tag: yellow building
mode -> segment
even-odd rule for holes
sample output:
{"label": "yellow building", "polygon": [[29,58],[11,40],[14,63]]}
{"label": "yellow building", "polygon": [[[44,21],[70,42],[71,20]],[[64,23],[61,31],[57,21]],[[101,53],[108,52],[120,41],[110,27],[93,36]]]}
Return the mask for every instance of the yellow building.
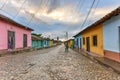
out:
{"label": "yellow building", "polygon": [[69,48],[73,48],[74,44],[74,39],[70,39],[69,41],[68,39],[68,46]]}
{"label": "yellow building", "polygon": [[53,46],[53,40],[50,40],[50,46]]}
{"label": "yellow building", "polygon": [[87,51],[90,52],[103,56],[104,56],[103,43],[103,25],[101,24],[96,24],[98,25],[93,26],[95,25],[92,25],[81,32],[82,33],[83,43],[81,44],[83,44],[82,48]]}

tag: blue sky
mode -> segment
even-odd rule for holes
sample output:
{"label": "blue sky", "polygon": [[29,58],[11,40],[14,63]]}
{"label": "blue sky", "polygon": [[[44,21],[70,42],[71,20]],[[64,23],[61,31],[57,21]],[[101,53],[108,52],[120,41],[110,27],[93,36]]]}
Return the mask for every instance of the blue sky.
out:
{"label": "blue sky", "polygon": [[[113,10],[120,6],[120,0],[96,0],[88,19],[85,25],[81,27],[81,25],[83,22],[88,12],[90,7],[92,4],[93,0],[0,0],[0,13],[5,15],[24,25],[29,26],[29,27],[34,29],[34,33],[42,33],[43,36],[52,38],[56,39],[58,35],[62,41],[63,40],[65,39],[65,32],[67,31],[69,34],[69,38],[70,38],[84,28],[91,24]],[[94,7],[96,7],[97,5],[97,8]],[[98,5],[97,4],[98,1]]]}

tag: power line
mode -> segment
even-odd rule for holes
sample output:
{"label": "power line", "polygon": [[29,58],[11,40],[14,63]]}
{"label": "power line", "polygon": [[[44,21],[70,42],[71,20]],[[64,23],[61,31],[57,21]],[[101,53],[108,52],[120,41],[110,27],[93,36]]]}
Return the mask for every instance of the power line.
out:
{"label": "power line", "polygon": [[3,7],[7,4],[8,0],[6,0],[2,6],[1,5],[0,9],[1,11]]}
{"label": "power line", "polygon": [[5,7],[3,6],[7,6],[5,5],[7,4],[9,0],[5,0],[7,1],[5,2],[4,3],[0,9],[0,10],[9,15],[13,17],[12,19],[15,19],[19,13],[22,8],[23,8],[23,6],[27,0],[24,0],[24,1],[21,6],[19,10],[14,17],[13,15],[12,15],[8,12],[4,10],[1,9]]}
{"label": "power line", "polygon": [[21,5],[21,7],[20,7],[18,12],[16,14],[13,19],[17,19],[16,18],[25,4],[27,1],[28,0],[24,0],[24,1]]}
{"label": "power line", "polygon": [[[94,15],[99,4],[100,0],[97,0],[96,5],[94,9],[93,14]],[[90,17],[93,18],[95,16]]]}
{"label": "power line", "polygon": [[81,12],[80,12],[82,9],[84,5],[86,0],[81,0],[81,4],[78,5],[78,11],[76,12],[76,16],[77,14],[80,19],[80,16]]}
{"label": "power line", "polygon": [[[47,4],[48,6],[49,0],[47,0],[45,5],[45,2],[41,1],[41,4],[43,2],[44,3],[44,7],[42,7],[42,11],[45,7],[46,9]],[[35,15],[36,14],[32,15],[32,17],[28,23],[28,26],[30,24],[35,16]],[[37,14],[39,11],[38,9],[35,13]],[[43,21],[41,19],[38,20]]]}
{"label": "power line", "polygon": [[[96,4],[92,12],[94,12],[87,18],[92,19],[93,18],[97,8],[100,0],[97,0],[96,3]],[[91,20],[87,21],[85,22],[91,22],[89,21]]]}
{"label": "power line", "polygon": [[[46,7],[50,1],[51,0],[47,0],[46,6],[45,4],[43,8],[42,6],[42,9],[46,8]],[[48,25],[50,25],[48,23],[40,19],[39,18],[40,21]],[[44,3],[45,3],[45,2],[44,1]],[[48,8],[48,7],[47,6],[47,8]]]}
{"label": "power line", "polygon": [[80,12],[83,7],[84,4],[86,0],[78,0],[76,4],[75,8],[73,8],[72,12],[73,10],[72,14],[75,16],[76,16],[80,18]]}
{"label": "power line", "polygon": [[[73,6],[72,12],[74,15],[75,11],[76,11],[77,14],[78,12],[79,5],[82,5],[80,3],[83,1],[79,0],[78,3],[77,2],[74,8]],[[76,10],[75,10],[75,9],[76,9]]]}
{"label": "power line", "polygon": [[6,5],[8,2],[8,0],[6,0],[2,6],[1,5],[0,10],[4,13],[5,13],[10,16],[14,16],[10,14],[6,11],[2,9],[6,6]]}
{"label": "power line", "polygon": [[95,0],[93,0],[93,2],[90,8],[84,21],[81,25],[80,28],[82,28],[85,24],[90,14],[95,2]]}
{"label": "power line", "polygon": [[[32,16],[27,25],[29,25],[35,16],[34,12],[32,15]],[[39,8],[35,11],[36,14],[40,11],[38,10]],[[40,5],[41,3],[43,1],[40,1]]]}
{"label": "power line", "polygon": [[6,6],[6,5],[8,2],[8,0],[6,0],[2,6],[1,5],[0,10],[7,14],[7,15],[12,16],[14,16],[10,14],[6,11],[2,9]]}

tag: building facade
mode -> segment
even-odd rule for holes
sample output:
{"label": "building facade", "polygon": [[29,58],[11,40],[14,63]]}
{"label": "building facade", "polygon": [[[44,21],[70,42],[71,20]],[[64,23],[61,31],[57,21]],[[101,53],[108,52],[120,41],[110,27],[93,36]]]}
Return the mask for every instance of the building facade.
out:
{"label": "building facade", "polygon": [[42,38],[38,37],[34,35],[32,35],[32,47],[35,48],[43,48],[43,42]]}
{"label": "building facade", "polygon": [[40,48],[49,47],[53,46],[53,42],[53,41],[55,41],[48,38],[44,38],[39,36],[33,35],[32,36],[32,47],[35,48]]}
{"label": "building facade", "polygon": [[49,47],[50,45],[50,40],[46,38],[44,38],[43,41],[43,46],[45,47]]}
{"label": "building facade", "polygon": [[82,50],[82,35],[80,34],[78,34],[74,36],[74,48],[79,51],[81,48]]}
{"label": "building facade", "polygon": [[53,41],[55,40],[50,40],[49,46],[53,46]]}
{"label": "building facade", "polygon": [[110,13],[106,15],[102,18],[86,28],[78,33],[78,34],[75,35],[75,42],[78,41],[78,42],[77,46],[80,42],[77,40],[79,35],[82,34],[82,49],[87,52],[94,53],[92,54],[97,54],[103,57],[104,57],[120,62],[120,7],[119,7]]}
{"label": "building facade", "polygon": [[0,15],[0,35],[1,33],[0,38],[0,50],[11,49],[23,48],[27,47],[31,47],[31,33],[32,29],[31,29],[16,22],[10,19],[9,18],[2,15]]}
{"label": "building facade", "polygon": [[108,20],[103,23],[103,27],[104,26],[103,28],[104,40],[104,47],[105,57],[107,57],[107,58],[115,60],[120,62],[120,14],[112,17],[110,17],[112,18]]}
{"label": "building facade", "polygon": [[68,44],[69,49],[70,48],[74,48],[74,39],[68,39],[70,40],[66,41]]}
{"label": "building facade", "polygon": [[103,45],[103,25],[101,24],[99,24],[95,26],[92,26],[83,31],[82,30],[83,44],[82,49],[83,49],[89,52],[97,54],[101,56],[104,56]]}

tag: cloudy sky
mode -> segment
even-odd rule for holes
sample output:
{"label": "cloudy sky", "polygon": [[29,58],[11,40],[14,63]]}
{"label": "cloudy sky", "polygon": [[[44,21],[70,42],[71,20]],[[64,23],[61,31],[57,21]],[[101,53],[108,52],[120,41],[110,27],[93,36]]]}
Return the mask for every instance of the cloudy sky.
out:
{"label": "cloudy sky", "polygon": [[59,38],[63,40],[65,39],[65,32],[68,32],[70,38],[84,28],[93,23],[108,13],[120,6],[120,0],[95,0],[95,2],[92,9],[90,14],[86,22],[83,26],[81,26],[85,19],[94,0],[0,0],[0,14],[3,14],[16,21],[22,24],[34,29],[34,33],[41,33],[44,37],[48,37],[56,39],[58,35]]}

